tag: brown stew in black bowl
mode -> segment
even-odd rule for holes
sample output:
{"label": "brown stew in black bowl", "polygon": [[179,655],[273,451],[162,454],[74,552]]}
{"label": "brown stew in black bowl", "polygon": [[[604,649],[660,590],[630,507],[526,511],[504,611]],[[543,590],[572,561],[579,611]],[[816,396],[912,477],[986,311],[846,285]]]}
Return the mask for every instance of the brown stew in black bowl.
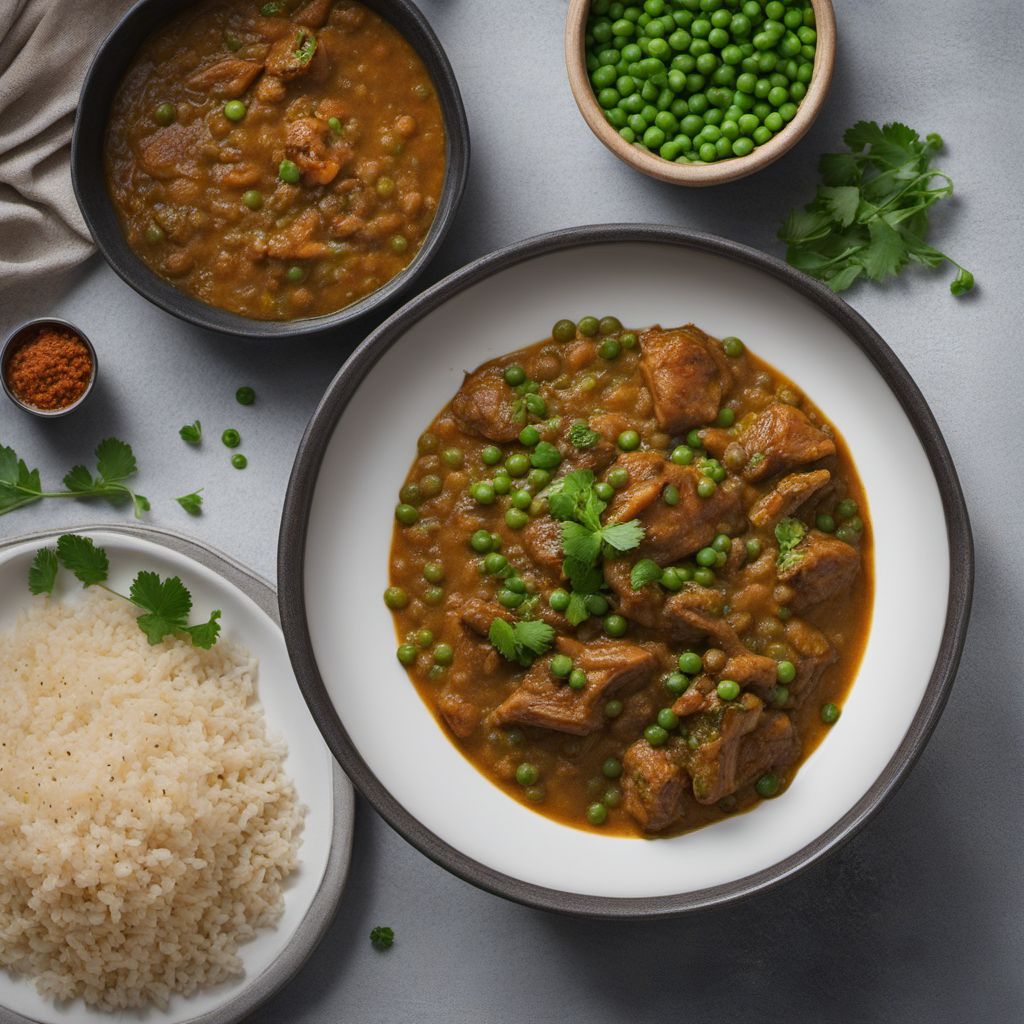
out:
{"label": "brown stew in black bowl", "polygon": [[422,436],[397,506],[387,604],[394,611],[399,637],[398,658],[447,733],[474,765],[512,796],[562,823],[626,835],[673,834],[708,824],[782,794],[803,759],[838,721],[865,644],[873,593],[870,533],[864,493],[849,452],[834,428],[797,386],[748,351],[739,338],[712,339],[696,326],[627,330],[613,317],[556,323],[550,338],[488,363],[471,374]]}

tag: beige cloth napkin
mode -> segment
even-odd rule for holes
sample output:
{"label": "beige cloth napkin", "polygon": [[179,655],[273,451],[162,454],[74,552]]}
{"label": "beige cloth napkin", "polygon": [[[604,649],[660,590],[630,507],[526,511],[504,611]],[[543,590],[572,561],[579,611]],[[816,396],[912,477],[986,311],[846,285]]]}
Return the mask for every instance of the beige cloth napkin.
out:
{"label": "beige cloth napkin", "polygon": [[102,40],[132,0],[0,0],[0,319],[39,284],[84,260],[92,251],[92,242],[74,199],[69,166],[70,139],[78,95],[88,64]]}

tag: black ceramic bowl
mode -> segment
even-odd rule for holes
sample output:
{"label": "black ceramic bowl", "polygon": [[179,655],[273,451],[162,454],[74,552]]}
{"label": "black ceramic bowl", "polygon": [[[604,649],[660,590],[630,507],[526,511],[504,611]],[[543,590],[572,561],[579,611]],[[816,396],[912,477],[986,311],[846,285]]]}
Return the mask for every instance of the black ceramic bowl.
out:
{"label": "black ceramic bowl", "polygon": [[193,324],[228,334],[256,338],[287,338],[317,333],[351,321],[383,305],[411,284],[436,252],[448,230],[462,196],[468,171],[470,148],[468,125],[458,85],[446,54],[426,18],[410,0],[361,0],[391,23],[415,49],[431,77],[439,99],[446,129],[446,172],[437,212],[423,245],[410,265],[380,288],[351,305],[324,316],[286,321],[267,321],[248,318],[207,304],[182,292],[148,268],[129,247],[106,186],[104,159],[107,120],[120,82],[144,40],[186,6],[178,0],[140,0],[124,16],[100,46],[87,73],[81,93],[72,142],[72,177],[77,201],[97,247],[115,272],[130,286],[159,307]]}

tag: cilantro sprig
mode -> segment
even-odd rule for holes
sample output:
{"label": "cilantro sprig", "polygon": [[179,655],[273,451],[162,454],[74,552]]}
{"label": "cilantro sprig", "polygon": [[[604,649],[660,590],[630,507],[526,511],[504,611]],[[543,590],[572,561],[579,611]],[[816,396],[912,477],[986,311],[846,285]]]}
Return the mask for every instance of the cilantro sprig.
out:
{"label": "cilantro sprig", "polygon": [[778,545],[777,565],[780,570],[785,571],[797,565],[804,557],[803,553],[795,550],[807,534],[807,527],[801,522],[793,518],[787,518],[782,520],[776,525],[775,534]]}
{"label": "cilantro sprig", "polygon": [[198,516],[202,513],[203,498],[200,492],[204,489],[200,487],[197,491],[177,497],[175,500],[189,515]]}
{"label": "cilantro sprig", "polygon": [[192,446],[197,446],[201,443],[202,437],[202,431],[201,422],[197,419],[191,424],[183,425],[179,430],[179,435],[183,441]]}
{"label": "cilantro sprig", "polygon": [[601,437],[599,433],[591,429],[585,421],[577,421],[571,425],[568,434],[568,438],[571,444],[578,449],[585,450],[590,448],[597,444]]}
{"label": "cilantro sprig", "polygon": [[545,622],[538,620],[528,620],[511,623],[502,618],[494,618],[490,626],[488,636],[491,643],[506,660],[528,667],[539,656],[549,649],[555,638],[555,630]]}
{"label": "cilantro sprig", "polygon": [[179,634],[187,636],[193,646],[209,650],[217,640],[220,632],[220,610],[213,610],[208,621],[193,625],[188,622],[192,607],[192,597],[178,576],[163,579],[155,572],[144,570],[138,572],[130,587],[128,596],[105,586],[110,573],[107,552],[87,537],[74,534],[65,534],[59,537],[55,548],[42,548],[37,551],[28,573],[28,586],[33,594],[52,594],[61,564],[86,587],[96,586],[133,604],[143,612],[136,620],[151,644],[157,644],[167,636]]}
{"label": "cilantro sprig", "polygon": [[879,282],[900,273],[911,260],[933,268],[946,261],[958,269],[949,289],[957,297],[973,289],[974,275],[950,257],[926,243],[929,207],[953,193],[952,178],[931,166],[931,157],[943,146],[941,137],[933,133],[922,140],[917,132],[903,124],[860,121],[846,132],[843,139],[850,151],[823,155],[819,167],[823,182],[813,200],[801,210],[793,210],[778,235],[788,245],[786,258],[792,265],[817,278],[839,293],[863,277]]}
{"label": "cilantro sprig", "polygon": [[0,446],[0,515],[47,498],[102,498],[115,505],[132,502],[136,519],[151,508],[147,498],[133,491],[126,483],[137,471],[137,462],[129,444],[112,437],[100,442],[95,451],[96,462],[95,475],[82,465],[73,466],[63,479],[65,490],[49,491],[43,489],[38,468],[30,470],[11,447]]}

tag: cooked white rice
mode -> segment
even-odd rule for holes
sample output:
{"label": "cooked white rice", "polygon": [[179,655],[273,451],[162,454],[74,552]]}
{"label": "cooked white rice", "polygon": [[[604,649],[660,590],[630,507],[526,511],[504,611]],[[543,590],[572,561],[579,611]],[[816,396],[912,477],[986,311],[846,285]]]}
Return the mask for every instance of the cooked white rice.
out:
{"label": "cooked white rice", "polygon": [[243,972],[237,948],[260,928],[274,925],[283,911],[282,881],[295,869],[304,812],[283,769],[285,747],[268,739],[263,711],[254,700],[257,663],[247,652],[222,640],[206,652],[174,639],[150,647],[127,602],[96,591],[74,606],[39,598],[13,631],[0,637],[0,966],[33,978],[41,993],[56,1000],[80,999],[104,1010],[167,1003],[173,993],[187,994]]}

